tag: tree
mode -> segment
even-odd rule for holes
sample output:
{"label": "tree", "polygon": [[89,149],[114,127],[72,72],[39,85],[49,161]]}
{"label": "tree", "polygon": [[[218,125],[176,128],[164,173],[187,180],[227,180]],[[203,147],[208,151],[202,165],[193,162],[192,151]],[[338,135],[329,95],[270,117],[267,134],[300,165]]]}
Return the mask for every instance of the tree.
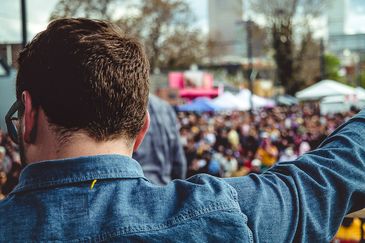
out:
{"label": "tree", "polygon": [[[193,25],[194,17],[189,5],[183,0],[159,0],[137,1],[123,1],[123,3],[119,0],[60,0],[51,15],[51,18],[80,16],[78,17],[90,17],[111,20],[121,28],[127,34],[137,37],[144,43],[150,62],[151,70],[158,68],[162,69],[171,68],[185,68],[199,61],[205,54],[205,38],[200,33],[202,32]],[[111,11],[119,8],[123,10],[121,15]]]}
{"label": "tree", "polygon": [[321,75],[321,52],[320,41],[314,39],[311,32],[307,32],[307,34],[302,38],[301,42],[298,47],[296,55],[294,59],[294,76],[293,78],[294,82],[291,82],[289,86],[289,93],[294,93],[299,90],[303,89],[306,86],[310,85],[314,82],[318,81],[322,78]]}
{"label": "tree", "polygon": [[363,88],[365,88],[365,71],[361,71],[357,78],[358,80],[359,85]]}
{"label": "tree", "polygon": [[[308,46],[313,46],[315,42],[312,37],[311,21],[321,14],[325,5],[325,1],[321,0],[272,0],[268,1],[264,0],[251,0],[250,5],[253,12],[265,19],[266,24],[271,33],[271,37],[272,47],[275,53],[274,58],[277,68],[277,77],[279,81],[289,94],[293,94],[298,90],[303,82],[300,76],[301,71],[300,67],[303,67],[308,60],[304,57],[309,51]],[[320,60],[319,51],[318,53],[318,61]],[[314,60],[313,56],[310,61],[311,62]]]}
{"label": "tree", "polygon": [[59,0],[51,14],[50,19],[51,20],[59,18],[70,17],[76,17],[95,18],[107,20],[110,20],[112,16],[112,12],[111,8],[114,3],[116,3],[116,0]]}
{"label": "tree", "polygon": [[336,56],[332,54],[325,54],[324,58],[325,66],[325,78],[328,79],[334,80],[336,81],[345,82],[345,80],[339,75],[341,67],[341,63],[340,59]]}

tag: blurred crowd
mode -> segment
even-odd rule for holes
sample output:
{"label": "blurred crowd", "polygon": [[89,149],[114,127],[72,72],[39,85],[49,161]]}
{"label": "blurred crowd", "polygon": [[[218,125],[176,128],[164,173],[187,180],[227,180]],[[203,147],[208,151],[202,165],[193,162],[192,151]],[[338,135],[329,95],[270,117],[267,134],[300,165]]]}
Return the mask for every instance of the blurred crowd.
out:
{"label": "blurred crowd", "polygon": [[220,177],[230,177],[241,176],[251,173],[261,173],[279,161],[290,161],[305,153],[318,147],[323,140],[341,124],[358,112],[357,110],[352,110],[346,113],[327,115],[320,115],[318,107],[313,104],[308,104],[304,106],[282,107],[276,107],[269,109],[264,109],[251,114],[247,112],[235,112],[224,114],[211,114],[177,113],[180,124],[180,134],[188,164],[188,177],[198,173],[206,173]]}
{"label": "blurred crowd", "polygon": [[9,136],[0,129],[0,200],[4,198],[8,194],[9,194],[18,182],[18,178],[21,170],[21,165],[18,146],[14,143],[12,141]]}
{"label": "blurred crowd", "polygon": [[[222,114],[205,113],[201,114],[181,112],[177,114],[181,139],[188,165],[187,177],[200,173],[206,173],[220,177],[228,177],[243,176],[249,173],[261,173],[279,161],[287,161],[294,160],[304,153],[314,149],[333,131],[341,124],[357,113],[356,109],[345,113],[322,116],[316,106],[306,105],[307,106],[277,107],[256,111],[252,114],[248,112],[234,112]],[[18,146],[0,129],[0,200],[10,192],[18,182],[21,166]]]}

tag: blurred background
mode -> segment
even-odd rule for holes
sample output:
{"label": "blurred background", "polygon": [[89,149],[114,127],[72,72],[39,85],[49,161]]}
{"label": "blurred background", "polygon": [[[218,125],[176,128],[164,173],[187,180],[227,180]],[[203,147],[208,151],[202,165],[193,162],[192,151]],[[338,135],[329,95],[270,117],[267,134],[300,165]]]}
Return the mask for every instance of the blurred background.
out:
{"label": "blurred background", "polygon": [[[43,0],[21,1],[2,0],[0,14],[1,27],[0,32],[0,54],[5,70],[1,70],[0,75],[16,66],[16,57],[23,43],[32,39],[36,33],[44,29],[50,20],[62,17],[84,17],[110,20],[115,23],[127,33],[141,39],[145,45],[151,63],[153,92],[158,90],[168,96],[176,95],[180,98],[196,98],[178,94],[180,86],[195,86],[195,88],[212,88],[211,93],[202,95],[213,98],[219,94],[214,91],[214,87],[222,87],[216,92],[238,88],[248,88],[258,95],[269,98],[285,94],[294,95],[302,89],[324,79],[331,79],[355,87],[365,86],[365,74],[363,70],[365,55],[365,26],[361,24],[365,19],[365,2],[360,0],[275,0],[271,1],[257,0],[151,0],[147,1],[131,0]],[[212,75],[212,84],[207,84],[201,72]],[[176,72],[183,73],[183,84],[178,83]],[[23,26],[21,17],[25,18]],[[191,70],[190,75],[185,73]]]}
{"label": "blurred background", "polygon": [[[348,109],[352,104],[365,99],[365,73],[364,69],[365,51],[365,26],[361,24],[365,19],[365,2],[360,0],[257,0],[151,0],[147,1],[131,0],[43,0],[21,1],[2,0],[0,11],[0,56],[1,62],[0,75],[13,78],[17,54],[23,45],[34,37],[36,33],[46,28],[48,22],[53,19],[63,17],[84,17],[111,20],[127,33],[142,40],[149,56],[151,67],[151,90],[172,104],[179,105],[200,97],[215,98],[227,91],[235,94],[245,89],[260,97],[273,99],[282,102],[294,102],[296,93],[305,88],[324,80],[332,80],[358,89],[353,91],[330,93],[337,98],[324,99],[325,109]],[[325,97],[315,92],[311,97],[296,97],[302,100],[317,100]],[[250,109],[253,104],[252,94],[242,109]]]}
{"label": "blurred background", "polygon": [[[261,173],[278,161],[291,160],[317,147],[337,126],[346,121],[365,106],[365,1],[359,0],[139,0],[1,0],[0,6],[0,159],[3,165],[0,174],[8,178],[8,191],[16,182],[19,170],[17,148],[7,136],[3,117],[15,99],[15,80],[17,65],[16,61],[19,50],[40,31],[44,30],[51,20],[64,17],[86,17],[112,21],[128,34],[139,38],[145,46],[151,64],[151,91],[174,107],[177,115],[180,138],[187,161],[188,176],[202,172],[222,177],[240,176],[250,173]],[[358,242],[365,237],[361,219],[348,219],[340,229],[336,242]]]}

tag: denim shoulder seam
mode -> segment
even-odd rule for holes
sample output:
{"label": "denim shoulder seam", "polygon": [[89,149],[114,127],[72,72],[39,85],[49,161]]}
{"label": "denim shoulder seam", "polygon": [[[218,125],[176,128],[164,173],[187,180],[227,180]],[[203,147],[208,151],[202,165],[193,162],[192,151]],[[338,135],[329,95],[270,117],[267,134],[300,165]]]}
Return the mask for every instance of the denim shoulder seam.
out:
{"label": "denim shoulder seam", "polygon": [[19,184],[15,188],[11,193],[11,194],[19,192],[27,191],[37,189],[55,186],[58,185],[63,185],[73,183],[83,182],[95,179],[125,179],[138,178],[142,178],[146,180],[145,177],[137,173],[132,174],[131,172],[127,177],[123,172],[119,173],[115,173],[111,175],[112,174],[106,173],[88,173],[87,175],[83,174],[78,175],[80,176],[67,177],[69,178],[61,177],[57,178],[55,177],[50,180],[46,182],[43,182],[40,180],[25,181],[30,184]]}
{"label": "denim shoulder seam", "polygon": [[[111,168],[107,169],[101,168],[96,168],[92,171],[87,171],[73,172],[67,175],[68,178],[76,178],[80,176],[88,176],[93,175],[91,176],[100,175],[111,175],[111,177],[116,175],[119,176],[125,176],[134,175],[143,176],[143,174],[142,174],[137,171],[128,170],[124,170],[119,168]],[[64,179],[66,175],[59,174],[61,175],[49,177],[45,177],[27,178],[24,182],[30,183],[34,183],[41,182],[47,180],[55,180]],[[97,171],[99,172],[94,172]]]}

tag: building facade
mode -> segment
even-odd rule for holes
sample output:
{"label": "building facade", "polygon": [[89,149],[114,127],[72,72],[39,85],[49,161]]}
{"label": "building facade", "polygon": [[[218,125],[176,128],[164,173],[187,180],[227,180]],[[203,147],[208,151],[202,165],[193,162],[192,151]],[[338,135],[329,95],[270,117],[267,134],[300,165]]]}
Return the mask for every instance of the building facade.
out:
{"label": "building facade", "polygon": [[[328,50],[338,55],[342,55],[344,51],[348,51],[359,54],[361,57],[365,52],[365,34],[357,28],[356,29],[352,20],[350,19],[354,17],[353,15],[359,14],[358,12],[360,7],[365,8],[365,1],[347,0],[333,0],[329,2],[329,6],[327,11],[328,21]],[[361,25],[361,23],[356,23],[356,25]]]}
{"label": "building facade", "polygon": [[349,2],[348,0],[333,0],[328,2],[329,5],[327,10],[328,22],[328,32],[329,36],[336,35],[341,35],[345,34],[348,10]]}
{"label": "building facade", "polygon": [[225,57],[229,56],[236,57],[240,57],[245,56],[245,43],[245,27],[242,20],[243,16],[243,0],[208,0],[208,7],[209,29],[209,38],[212,51],[211,55],[215,57]]}

